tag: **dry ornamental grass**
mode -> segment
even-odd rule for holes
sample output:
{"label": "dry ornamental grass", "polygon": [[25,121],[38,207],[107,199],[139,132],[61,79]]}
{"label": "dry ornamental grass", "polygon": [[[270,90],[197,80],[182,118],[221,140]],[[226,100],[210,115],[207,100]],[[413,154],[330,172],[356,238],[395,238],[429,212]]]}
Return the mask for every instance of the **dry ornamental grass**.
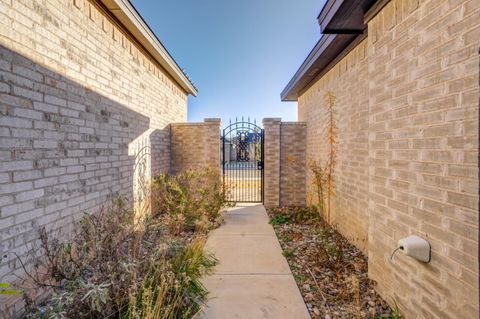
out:
{"label": "dry ornamental grass", "polygon": [[[24,318],[136,318],[161,319],[191,318],[202,308],[208,293],[199,279],[212,270],[216,262],[215,257],[203,251],[206,234],[220,223],[222,210],[226,205],[223,186],[217,173],[208,171],[189,171],[174,176],[162,175],[155,178],[152,186],[153,210],[151,215],[140,218],[120,197],[96,214],[85,214],[75,226],[73,236],[61,242],[52,232],[40,229],[38,246],[33,248],[28,258],[22,260],[28,281],[35,283],[33,288],[23,287],[24,298],[28,308]],[[40,290],[49,292],[48,297],[39,303],[36,298]]]}

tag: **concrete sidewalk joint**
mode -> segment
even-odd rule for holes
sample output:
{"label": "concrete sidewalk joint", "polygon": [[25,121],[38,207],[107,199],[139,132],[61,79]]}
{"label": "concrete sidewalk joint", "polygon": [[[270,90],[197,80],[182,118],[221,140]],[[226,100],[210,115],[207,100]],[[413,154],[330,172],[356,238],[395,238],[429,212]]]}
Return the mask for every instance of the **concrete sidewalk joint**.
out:
{"label": "concrete sidewalk joint", "polygon": [[241,319],[306,319],[310,318],[304,302],[286,260],[272,226],[268,224],[269,220],[264,207],[260,204],[249,205],[243,204],[230,209],[226,215],[224,224],[210,235],[205,248],[214,253],[219,262],[213,275],[204,278],[203,282],[210,293],[210,298],[201,318],[214,319],[236,318]]}

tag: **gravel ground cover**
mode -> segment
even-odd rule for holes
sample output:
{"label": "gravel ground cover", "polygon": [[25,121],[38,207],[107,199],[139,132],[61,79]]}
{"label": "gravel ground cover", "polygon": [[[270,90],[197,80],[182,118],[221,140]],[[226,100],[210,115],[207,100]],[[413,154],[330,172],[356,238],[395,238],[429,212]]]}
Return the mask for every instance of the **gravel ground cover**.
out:
{"label": "gravel ground cover", "polygon": [[307,208],[278,208],[268,210],[270,221],[274,228],[283,250],[283,253],[287,260],[312,318],[332,319],[337,318],[385,318],[398,319],[403,318],[397,309],[392,309],[374,290],[375,282],[367,277],[367,258],[359,249],[352,245],[332,227],[325,223],[313,209]]}

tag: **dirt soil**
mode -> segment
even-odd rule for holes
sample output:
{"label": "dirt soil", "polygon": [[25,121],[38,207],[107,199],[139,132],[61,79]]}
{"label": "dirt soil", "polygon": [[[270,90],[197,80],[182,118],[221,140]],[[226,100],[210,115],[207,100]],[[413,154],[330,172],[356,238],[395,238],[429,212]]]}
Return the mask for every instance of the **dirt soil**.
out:
{"label": "dirt soil", "polygon": [[324,222],[314,210],[306,208],[278,208],[268,210],[271,221],[293,274],[312,318],[332,319],[337,318],[402,318],[397,309],[393,310],[374,290],[375,282],[368,278],[368,266],[367,257],[357,248],[351,244],[333,228]]}

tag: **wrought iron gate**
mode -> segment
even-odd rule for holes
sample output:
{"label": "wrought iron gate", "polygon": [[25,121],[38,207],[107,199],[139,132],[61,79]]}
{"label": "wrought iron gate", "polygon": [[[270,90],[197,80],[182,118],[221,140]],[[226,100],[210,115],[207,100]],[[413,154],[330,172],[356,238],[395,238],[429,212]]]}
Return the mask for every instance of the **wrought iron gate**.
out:
{"label": "wrought iron gate", "polygon": [[233,202],[263,202],[264,167],[264,130],[254,122],[246,121],[242,117],[241,121],[237,120],[233,123],[230,121],[229,125],[223,129],[222,140],[222,154],[223,176],[223,182],[227,189],[227,200]]}

